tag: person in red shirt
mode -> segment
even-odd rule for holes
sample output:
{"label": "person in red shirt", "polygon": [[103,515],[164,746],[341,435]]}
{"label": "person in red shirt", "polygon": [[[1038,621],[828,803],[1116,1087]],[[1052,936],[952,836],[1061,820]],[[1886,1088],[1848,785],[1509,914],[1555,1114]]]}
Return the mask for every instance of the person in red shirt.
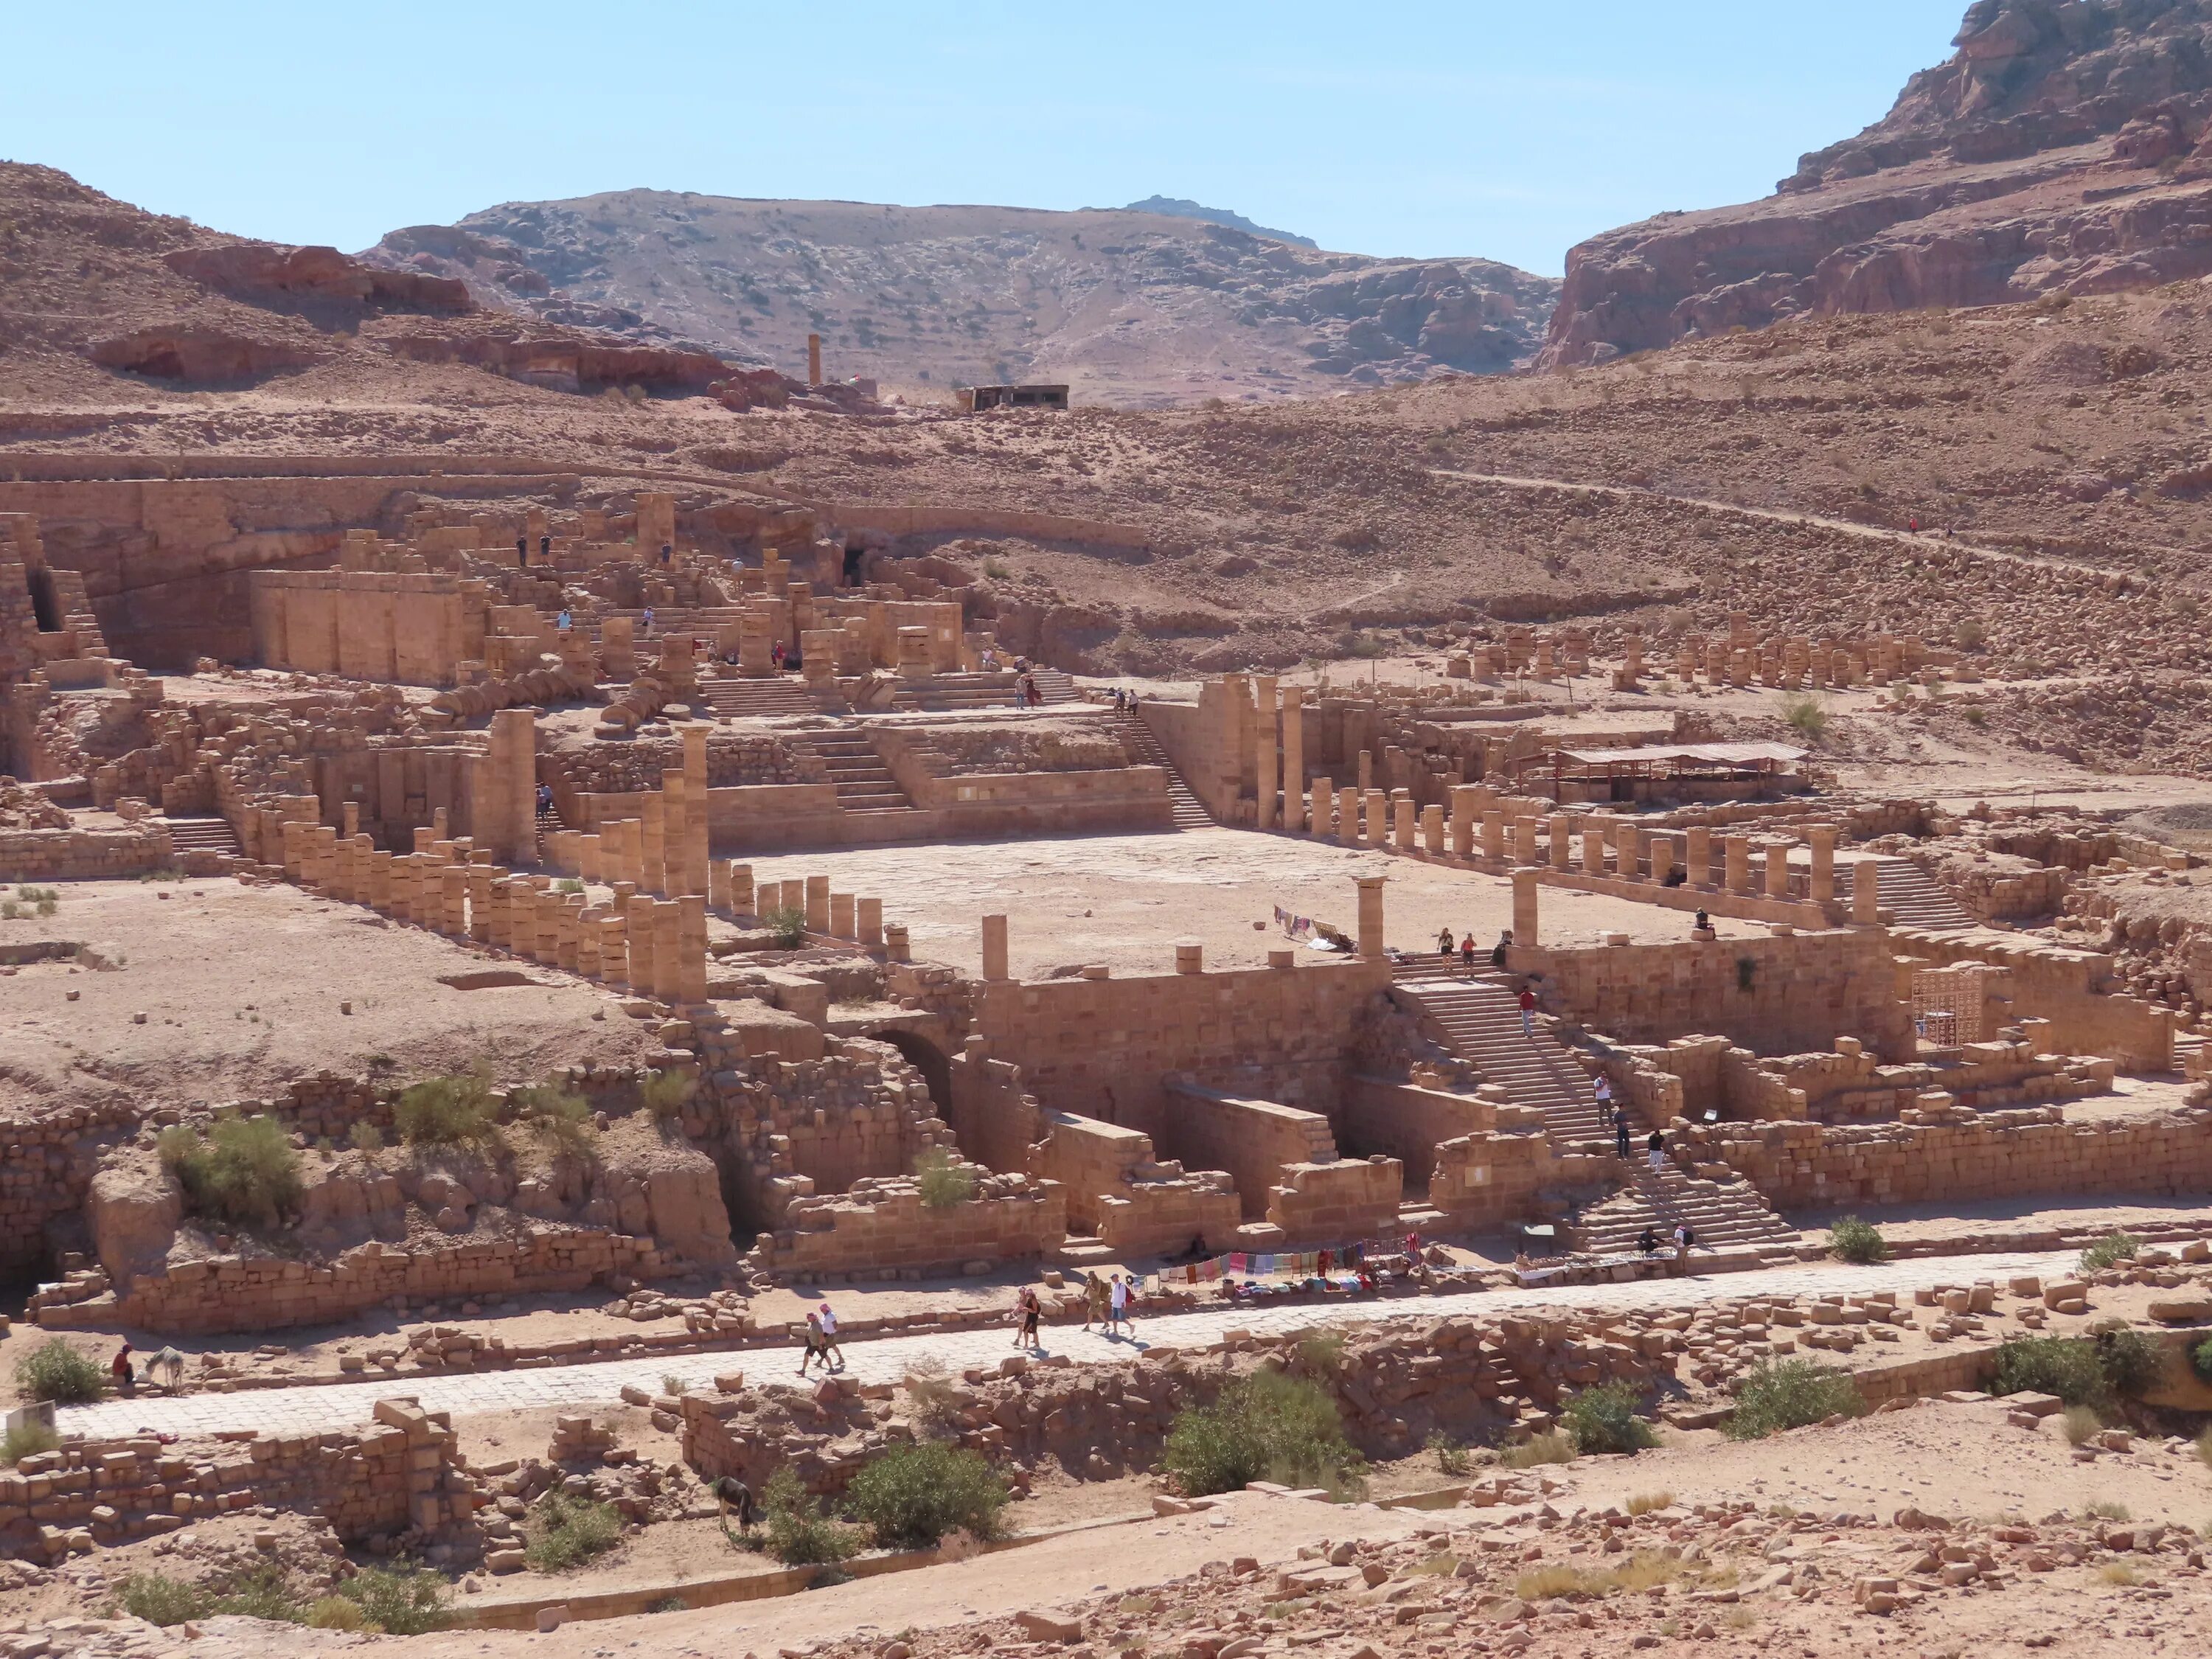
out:
{"label": "person in red shirt", "polygon": [[1518,998],[1523,1036],[1533,1037],[1533,1014],[1537,1006],[1535,994],[1531,988],[1524,984]]}

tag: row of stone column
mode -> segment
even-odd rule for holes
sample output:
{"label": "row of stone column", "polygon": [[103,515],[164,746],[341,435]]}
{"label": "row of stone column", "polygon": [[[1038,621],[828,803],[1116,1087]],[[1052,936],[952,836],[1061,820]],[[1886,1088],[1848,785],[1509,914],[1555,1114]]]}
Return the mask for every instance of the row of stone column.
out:
{"label": "row of stone column", "polygon": [[682,765],[662,771],[660,790],[641,795],[639,817],[604,821],[594,832],[558,830],[548,838],[547,860],[560,872],[591,883],[627,883],[637,890],[660,896],[709,897],[712,886],[707,740],[711,727],[703,722],[686,722],[678,727],[683,744]]}

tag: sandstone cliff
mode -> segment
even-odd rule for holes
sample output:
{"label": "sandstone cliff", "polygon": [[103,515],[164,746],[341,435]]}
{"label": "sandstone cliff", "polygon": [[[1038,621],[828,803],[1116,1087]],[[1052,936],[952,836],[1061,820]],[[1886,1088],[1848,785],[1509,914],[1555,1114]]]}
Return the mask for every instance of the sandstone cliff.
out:
{"label": "sandstone cliff", "polygon": [[1524,363],[1536,349],[1559,283],[1483,259],[1383,259],[1330,252],[1192,216],[1180,202],[1157,211],[1099,210],[1060,212],[976,206],[898,207],[852,203],[756,200],[637,190],[566,201],[502,204],[449,225],[396,230],[362,258],[386,269],[465,279],[479,301],[548,321],[613,330],[644,342],[689,344],[793,372],[804,368],[808,332],[823,335],[826,372],[927,396],[977,381],[1069,381],[1084,401],[1138,407],[1219,398],[1253,400],[1417,380],[1439,368],[1488,374]]}
{"label": "sandstone cliff", "polygon": [[1854,137],[1807,155],[1772,197],[1747,205],[1658,216],[1592,239],[1570,252],[1565,283],[1540,362],[1569,366],[1804,314],[1882,312],[2134,289],[2212,273],[2212,0],[1974,0],[1946,63],[1913,76],[1888,116]]}

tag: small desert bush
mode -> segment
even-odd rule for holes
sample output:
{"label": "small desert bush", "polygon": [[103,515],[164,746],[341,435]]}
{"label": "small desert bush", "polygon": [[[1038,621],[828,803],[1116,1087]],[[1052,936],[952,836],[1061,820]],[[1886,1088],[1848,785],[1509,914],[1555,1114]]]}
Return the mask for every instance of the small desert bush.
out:
{"label": "small desert bush", "polygon": [[617,1547],[621,1542],[622,1516],[611,1504],[556,1492],[550,1493],[534,1507],[526,1528],[526,1559],[538,1571],[554,1573],[567,1571]]}
{"label": "small desert bush", "polygon": [[2076,1448],[2083,1445],[2103,1427],[2102,1419],[2093,1407],[2077,1405],[2066,1407],[2062,1414],[2062,1431],[2069,1444]]}
{"label": "small desert bush", "polygon": [[2120,1328],[2100,1333],[2094,1338],[2014,1338],[1998,1347],[1990,1390],[1998,1396],[2023,1391],[2052,1395],[2068,1405],[2103,1408],[2116,1400],[2138,1397],[2155,1385],[2163,1370],[2163,1355],[2154,1341],[2143,1333]]}
{"label": "small desert bush", "polygon": [[1008,1497],[1006,1485],[980,1454],[937,1441],[895,1447],[864,1465],[847,1487],[846,1500],[854,1516],[868,1526],[877,1545],[888,1548],[920,1548],[931,1547],[957,1528],[985,1540],[998,1535],[1000,1511]]}
{"label": "small desert bush", "polygon": [[1800,693],[1784,696],[1782,704],[1782,714],[1785,722],[1810,744],[1817,744],[1827,733],[1831,718],[1828,708],[1823,700],[1809,693]]}
{"label": "small desert bush", "polygon": [[2212,1382],[2212,1337],[2193,1346],[2190,1353],[2190,1360],[2192,1370],[2200,1380]]}
{"label": "small desert bush", "polygon": [[1838,1260],[1862,1265],[1882,1262],[1888,1258],[1887,1246],[1875,1226],[1855,1216],[1839,1218],[1830,1229],[1829,1253]]}
{"label": "small desert bush", "polygon": [[1865,1411],[1864,1401],[1847,1374],[1801,1359],[1761,1362],[1743,1378],[1735,1389],[1735,1408],[1723,1429],[1728,1438],[1744,1440],[1763,1438],[1773,1433],[1818,1423],[1835,1415],[1857,1416]]}
{"label": "small desert bush", "polygon": [[49,917],[57,913],[59,894],[54,888],[24,884],[17,886],[16,898],[42,917]]}
{"label": "small desert bush", "polygon": [[428,1079],[403,1091],[394,1108],[395,1127],[401,1139],[410,1145],[457,1145],[481,1142],[490,1139],[495,1130],[496,1115],[491,1098],[489,1076],[481,1070]]}
{"label": "small desert bush", "polygon": [[2201,1432],[2195,1443],[2194,1449],[2197,1458],[2209,1468],[2212,1468],[2212,1427],[2209,1427]]}
{"label": "small desert bush", "polygon": [[307,1611],[294,1590],[283,1566],[270,1560],[226,1582],[217,1593],[211,1611],[216,1613],[250,1617],[274,1622],[301,1623]]}
{"label": "small desert bush", "polygon": [[55,1449],[60,1443],[58,1431],[42,1422],[29,1418],[4,1431],[4,1437],[0,1437],[0,1463],[12,1465],[25,1458]]}
{"label": "small desert bush", "polygon": [[1510,1469],[1521,1470],[1544,1465],[1570,1463],[1576,1455],[1574,1443],[1565,1433],[1554,1431],[1535,1435],[1526,1441],[1507,1447],[1500,1452],[1500,1465]]}
{"label": "small desert bush", "polygon": [[319,1598],[308,1608],[304,1622],[312,1628],[352,1632],[362,1630],[367,1623],[366,1615],[360,1602],[342,1595],[331,1595]]}
{"label": "small desert bush", "polygon": [[1315,1382],[1265,1370],[1227,1384],[1212,1405],[1188,1408],[1177,1416],[1164,1448],[1159,1465],[1183,1494],[1194,1497],[1240,1489],[1254,1480],[1267,1480],[1298,1488],[1355,1486],[1362,1478],[1364,1461],[1346,1438],[1337,1404],[1328,1391]]}
{"label": "small desert bush", "polygon": [[1295,1351],[1297,1365],[1304,1371],[1317,1377],[1333,1376],[1341,1366],[1346,1346],[1346,1334],[1334,1328],[1307,1333],[1297,1340]]}
{"label": "small desert bush", "polygon": [[15,1363],[15,1376],[18,1390],[27,1401],[71,1404],[100,1400],[106,1389],[109,1374],[96,1360],[73,1347],[58,1334],[50,1338]]}
{"label": "small desert bush", "polygon": [[580,894],[585,891],[585,884],[580,878],[563,878],[556,883],[556,890],[563,895]]}
{"label": "small desert bush", "polygon": [[2120,1587],[2134,1586],[2141,1582],[2140,1577],[2133,1568],[2125,1563],[2114,1562],[2106,1564],[2099,1569],[2099,1577],[2105,1583]]}
{"label": "small desert bush", "polygon": [[1641,1593],[1682,1577],[1692,1570],[1686,1563],[1653,1553],[1637,1553],[1616,1565],[1607,1567],[1578,1567],[1564,1562],[1546,1564],[1524,1570],[1515,1580],[1515,1595],[1532,1604],[1553,1598],[1599,1598],[1613,1595]]}
{"label": "small desert bush", "polygon": [[[389,1567],[365,1566],[339,1585],[340,1595],[356,1603],[362,1619],[359,1628],[392,1635],[417,1635],[444,1628],[452,1622],[451,1587],[443,1577],[427,1567],[410,1567],[403,1563]],[[326,1622],[319,1628],[348,1628]]]}
{"label": "small desert bush", "polygon": [[1632,1495],[1626,1504],[1627,1512],[1632,1516],[1639,1516],[1670,1507],[1674,1500],[1674,1494],[1670,1491],[1662,1491]]}
{"label": "small desert bush", "polygon": [[805,912],[802,907],[791,906],[773,908],[759,914],[758,921],[774,936],[776,945],[785,950],[800,950],[805,946],[807,931]]}
{"label": "small desert bush", "polygon": [[697,1091],[697,1077],[679,1070],[669,1069],[650,1072],[637,1085],[641,1106],[657,1120],[667,1120],[678,1116]]}
{"label": "small desert bush", "polygon": [[931,1439],[957,1438],[960,1427],[960,1409],[956,1386],[947,1379],[942,1363],[927,1355],[917,1358],[902,1380],[908,1395],[908,1414],[917,1432]]}
{"label": "small desert bush", "polygon": [[1433,1456],[1440,1472],[1449,1476],[1463,1476],[1469,1472],[1470,1461],[1466,1449],[1439,1430],[1429,1437],[1426,1448]]}
{"label": "small desert bush", "polygon": [[2125,1504],[2112,1500],[2094,1500],[2084,1504],[2081,1511],[2084,1517],[2090,1520],[2102,1520],[2124,1522],[2132,1519],[2131,1511]]}
{"label": "small desert bush", "polygon": [[956,1161],[951,1154],[941,1146],[933,1146],[920,1156],[915,1164],[921,1200],[926,1207],[935,1209],[949,1208],[971,1198],[976,1187],[976,1177],[971,1168]]}
{"label": "small desert bush", "polygon": [[159,1626],[173,1626],[208,1614],[213,1600],[198,1584],[153,1571],[137,1571],[125,1576],[114,1589],[115,1606],[125,1614]]}
{"label": "small desert bush", "polygon": [[355,1150],[365,1153],[374,1153],[382,1149],[384,1143],[382,1133],[373,1124],[363,1121],[351,1125],[348,1137],[349,1146]]}
{"label": "small desert bush", "polygon": [[2140,1249],[2140,1240],[2123,1231],[2116,1230],[2088,1246],[2080,1254],[2079,1265],[2082,1272],[2093,1272],[2111,1268],[2124,1261],[2132,1260]]}
{"label": "small desert bush", "polygon": [[2117,1327],[2097,1333],[2093,1340],[2099,1367],[2113,1395],[2124,1399],[2137,1399],[2156,1387],[2165,1370],[2165,1356],[2160,1346],[2148,1333],[2125,1327]]}
{"label": "small desert bush", "polygon": [[206,1134],[184,1125],[173,1125],[161,1133],[156,1145],[161,1163],[178,1180],[190,1212],[234,1225],[270,1227],[298,1209],[303,1189],[298,1154],[283,1124],[272,1115],[230,1116],[219,1119]]}
{"label": "small desert bush", "polygon": [[1613,1382],[1583,1389],[1571,1400],[1561,1414],[1561,1426],[1579,1454],[1633,1453],[1656,1445],[1656,1437],[1649,1423],[1638,1414],[1636,1393],[1624,1383]]}
{"label": "small desert bush", "polygon": [[762,1493],[768,1552],[787,1565],[836,1565],[858,1553],[861,1540],[854,1531],[826,1517],[793,1470],[786,1466],[771,1477]]}
{"label": "small desert bush", "polygon": [[580,1095],[541,1085],[514,1091],[509,1097],[531,1134],[555,1153],[587,1162],[593,1157],[598,1136],[591,1104]]}

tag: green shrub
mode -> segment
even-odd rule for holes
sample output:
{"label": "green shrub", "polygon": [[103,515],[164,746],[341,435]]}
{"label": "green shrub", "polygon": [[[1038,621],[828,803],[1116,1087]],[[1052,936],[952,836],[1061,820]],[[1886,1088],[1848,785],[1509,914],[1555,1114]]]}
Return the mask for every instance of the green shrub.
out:
{"label": "green shrub", "polygon": [[367,1618],[361,1603],[343,1595],[332,1595],[319,1598],[308,1607],[305,1623],[312,1628],[343,1631],[360,1631],[365,1627]]}
{"label": "green shrub", "polygon": [[2191,1349],[2190,1358],[2192,1370],[2199,1379],[2212,1383],[2212,1338],[2209,1338]]}
{"label": "green shrub", "polygon": [[266,1562],[226,1583],[216,1598],[211,1610],[216,1613],[251,1617],[276,1622],[301,1623],[305,1620],[306,1609],[295,1595],[285,1570],[276,1562]]}
{"label": "green shrub", "polygon": [[758,921],[773,935],[778,948],[794,951],[805,948],[807,936],[806,916],[803,907],[775,907],[759,914]]}
{"label": "green shrub", "polygon": [[938,1442],[922,1442],[893,1448],[866,1464],[851,1480],[845,1498],[854,1515],[868,1526],[877,1545],[889,1549],[931,1547],[954,1529],[964,1529],[979,1539],[991,1539],[1000,1531],[1000,1512],[1007,1497],[1006,1484],[980,1454]]}
{"label": "green shrub", "polygon": [[102,1397],[108,1382],[108,1372],[97,1361],[73,1347],[58,1334],[50,1338],[17,1362],[14,1373],[19,1391],[27,1400],[70,1404],[95,1401]]}
{"label": "green shrub", "polygon": [[1875,1225],[1854,1216],[1839,1218],[1830,1229],[1829,1247],[1831,1255],[1838,1260],[1862,1265],[1887,1261],[1889,1249]]}
{"label": "green shrub", "polygon": [[585,884],[580,878],[563,878],[556,883],[556,890],[563,895],[580,894],[585,891]]}
{"label": "green shrub", "polygon": [[639,1084],[639,1096],[641,1107],[658,1121],[677,1117],[696,1092],[697,1079],[690,1073],[672,1069],[651,1072]]}
{"label": "green shrub", "polygon": [[1499,1456],[1500,1465],[1509,1469],[1521,1470],[1541,1465],[1571,1463],[1577,1454],[1573,1443],[1564,1432],[1554,1431],[1532,1436],[1529,1439],[1504,1448]]}
{"label": "green shrub", "polygon": [[[428,1568],[411,1568],[403,1563],[389,1567],[363,1567],[338,1586],[340,1595],[358,1605],[363,1621],[360,1627],[392,1635],[422,1634],[446,1627],[452,1621],[451,1588],[445,1577]],[[343,1627],[326,1624],[322,1628]]]}
{"label": "green shrub", "polygon": [[615,1547],[621,1542],[623,1516],[612,1505],[585,1498],[551,1492],[534,1507],[526,1526],[526,1560],[536,1571],[551,1573],[566,1571]]}
{"label": "green shrub", "polygon": [[4,1437],[0,1437],[0,1462],[11,1466],[22,1459],[55,1449],[60,1443],[58,1431],[41,1422],[27,1419],[5,1431]]}
{"label": "green shrub", "polygon": [[156,1572],[137,1571],[126,1576],[115,1589],[115,1604],[124,1613],[160,1626],[171,1626],[206,1616],[211,1609],[211,1598],[199,1585]]}
{"label": "green shrub", "polygon": [[1426,1448],[1433,1456],[1439,1472],[1448,1476],[1463,1476],[1469,1472],[1470,1461],[1466,1449],[1440,1430],[1431,1433],[1426,1443]]}
{"label": "green shrub", "polygon": [[1783,719],[1809,743],[1817,744],[1826,735],[1831,721],[1829,709],[1823,700],[1809,693],[1800,693],[1785,696],[1782,702]]}
{"label": "green shrub", "polygon": [[934,1209],[951,1207],[971,1198],[977,1185],[973,1169],[956,1160],[951,1153],[941,1146],[933,1146],[916,1159],[915,1168],[921,1200],[924,1206]]}
{"label": "green shrub", "polygon": [[2125,1231],[2115,1230],[2084,1249],[2079,1259],[2080,1269],[2084,1272],[2096,1272],[2112,1267],[2121,1261],[2133,1259],[2140,1249],[2140,1240]]}
{"label": "green shrub", "polygon": [[50,887],[40,887],[25,884],[17,887],[17,898],[34,908],[38,916],[49,917],[56,914],[59,897],[58,890]]}
{"label": "green shrub", "polygon": [[793,1469],[785,1466],[771,1477],[761,1493],[768,1552],[787,1565],[836,1565],[858,1553],[860,1541],[856,1532],[824,1516]]}
{"label": "green shrub", "polygon": [[433,1078],[411,1086],[402,1093],[394,1108],[395,1127],[402,1140],[410,1145],[454,1145],[481,1142],[490,1138],[495,1128],[495,1114],[490,1097],[490,1079],[480,1070]]}
{"label": "green shrub", "polygon": [[1255,1480],[1267,1480],[1296,1487],[1354,1488],[1363,1478],[1364,1462],[1346,1438],[1334,1398],[1316,1383],[1266,1370],[1229,1383],[1212,1406],[1189,1408],[1178,1414],[1162,1453],[1161,1468],[1187,1497],[1238,1490]]}
{"label": "green shrub", "polygon": [[2158,1345],[2146,1334],[2122,1328],[2100,1333],[2093,1339],[2058,1338],[2015,1338],[2004,1342],[1997,1350],[1990,1391],[1998,1396],[2025,1391],[2052,1395],[2068,1405],[2103,1408],[2117,1399],[2137,1397],[2156,1384],[2165,1364]]}
{"label": "green shrub", "polygon": [[2069,1406],[2062,1413],[2062,1432],[2070,1447],[2081,1447],[2104,1427],[2103,1419],[2097,1411],[2088,1406]]}
{"label": "green shrub", "polygon": [[1580,1454],[1632,1453],[1656,1445],[1656,1437],[1649,1423],[1638,1414],[1636,1393],[1625,1384],[1613,1382],[1583,1389],[1571,1399],[1561,1414],[1561,1425]]}
{"label": "green shrub", "polygon": [[162,1164],[179,1180],[189,1212],[234,1226],[273,1227],[298,1209],[302,1193],[300,1158],[283,1124],[274,1115],[220,1118],[207,1134],[181,1124],[163,1130],[156,1145]]}
{"label": "green shrub", "polygon": [[349,1132],[349,1142],[353,1149],[367,1153],[373,1153],[380,1150],[384,1144],[382,1133],[374,1125],[364,1121],[355,1123]]}
{"label": "green shrub", "polygon": [[512,1091],[510,1099],[533,1137],[558,1154],[587,1161],[594,1156],[598,1135],[592,1109],[584,1097],[543,1085]]}
{"label": "green shrub", "polygon": [[1741,1440],[1762,1438],[1776,1432],[1814,1424],[1836,1415],[1857,1416],[1865,1411],[1864,1401],[1847,1374],[1801,1359],[1760,1362],[1737,1384],[1735,1409],[1723,1430],[1729,1438]]}

